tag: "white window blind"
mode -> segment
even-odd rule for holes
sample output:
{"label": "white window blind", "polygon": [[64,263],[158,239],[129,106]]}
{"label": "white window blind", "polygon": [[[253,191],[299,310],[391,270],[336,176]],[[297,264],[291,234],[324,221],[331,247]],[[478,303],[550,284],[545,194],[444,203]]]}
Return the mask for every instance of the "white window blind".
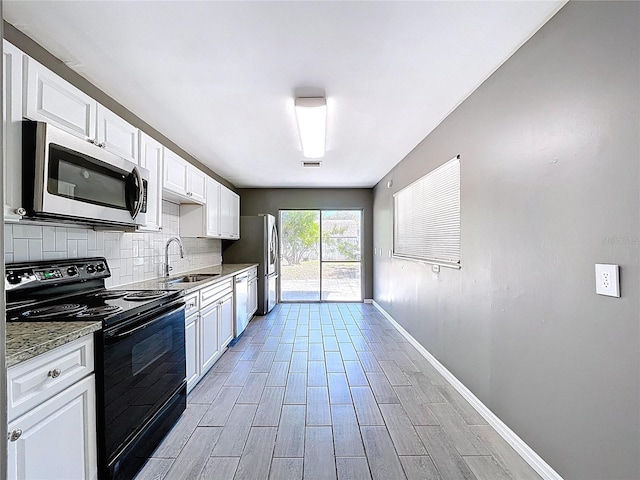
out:
{"label": "white window blind", "polygon": [[458,156],[437,168],[394,195],[394,255],[423,260],[454,264],[459,264],[460,260],[460,162]]}

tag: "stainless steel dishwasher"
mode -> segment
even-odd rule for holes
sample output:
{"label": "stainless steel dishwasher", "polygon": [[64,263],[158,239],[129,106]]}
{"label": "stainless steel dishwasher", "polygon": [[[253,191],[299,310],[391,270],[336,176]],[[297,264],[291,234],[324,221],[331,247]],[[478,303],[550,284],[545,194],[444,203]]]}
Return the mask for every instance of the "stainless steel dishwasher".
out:
{"label": "stainless steel dishwasher", "polygon": [[249,320],[247,312],[248,290],[248,283],[249,273],[243,273],[235,277],[235,338],[239,337],[243,332],[247,325]]}

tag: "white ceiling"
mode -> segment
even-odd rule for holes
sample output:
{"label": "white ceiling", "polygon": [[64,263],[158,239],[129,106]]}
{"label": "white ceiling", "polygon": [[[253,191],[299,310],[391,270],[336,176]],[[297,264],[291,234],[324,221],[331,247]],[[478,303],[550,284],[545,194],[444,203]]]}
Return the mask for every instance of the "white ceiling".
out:
{"label": "white ceiling", "polygon": [[[567,1],[561,1],[295,2],[131,1],[21,1],[3,1],[4,18],[207,166],[239,187],[372,187],[533,34]],[[325,89],[328,104],[327,149],[321,169],[304,169],[293,107],[294,89],[306,87]]]}

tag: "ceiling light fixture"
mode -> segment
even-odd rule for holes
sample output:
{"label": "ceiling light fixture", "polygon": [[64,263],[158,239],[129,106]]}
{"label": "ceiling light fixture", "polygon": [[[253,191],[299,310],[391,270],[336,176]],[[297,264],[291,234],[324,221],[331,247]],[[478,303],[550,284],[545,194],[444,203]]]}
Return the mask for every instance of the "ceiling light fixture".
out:
{"label": "ceiling light fixture", "polygon": [[324,156],[325,152],[326,124],[327,110],[325,97],[297,97],[295,100],[295,108],[298,127],[302,145],[302,149],[304,157],[309,158],[320,158]]}

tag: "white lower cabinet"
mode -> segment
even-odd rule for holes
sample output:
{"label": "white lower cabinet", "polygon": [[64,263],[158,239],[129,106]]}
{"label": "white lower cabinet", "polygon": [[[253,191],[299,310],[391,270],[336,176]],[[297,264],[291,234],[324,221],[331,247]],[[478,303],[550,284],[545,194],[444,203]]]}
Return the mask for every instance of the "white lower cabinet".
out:
{"label": "white lower cabinet", "polygon": [[199,316],[197,313],[185,319],[185,340],[186,368],[187,390],[190,391],[196,384],[200,377],[199,343]]}
{"label": "white lower cabinet", "polygon": [[247,317],[249,321],[256,312],[258,308],[258,287],[257,268],[253,267],[249,273],[248,287],[247,302]]}
{"label": "white lower cabinet", "polygon": [[45,479],[49,480],[90,479],[97,478],[95,411],[95,384],[92,374],[9,424],[8,461],[8,479],[12,480]]}
{"label": "white lower cabinet", "polygon": [[229,293],[220,300],[219,308],[220,312],[219,333],[219,341],[221,349],[225,348],[231,341],[234,337],[233,306],[233,293]]}
{"label": "white lower cabinet", "polygon": [[224,280],[185,297],[186,308],[185,319],[186,365],[187,391],[190,392],[221,356],[225,349],[233,338],[233,292],[231,280]]}
{"label": "white lower cabinet", "polygon": [[206,372],[212,367],[220,353],[219,337],[218,333],[219,313],[219,306],[216,302],[216,304],[209,306],[202,311],[200,315],[201,331],[201,350],[202,354],[201,365],[201,372]]}
{"label": "white lower cabinet", "polygon": [[96,410],[95,377],[93,371],[93,358],[84,358],[93,353],[91,337],[85,337],[10,368],[7,373],[9,389],[8,456],[8,480],[45,479],[50,480],[87,479],[97,479]]}

